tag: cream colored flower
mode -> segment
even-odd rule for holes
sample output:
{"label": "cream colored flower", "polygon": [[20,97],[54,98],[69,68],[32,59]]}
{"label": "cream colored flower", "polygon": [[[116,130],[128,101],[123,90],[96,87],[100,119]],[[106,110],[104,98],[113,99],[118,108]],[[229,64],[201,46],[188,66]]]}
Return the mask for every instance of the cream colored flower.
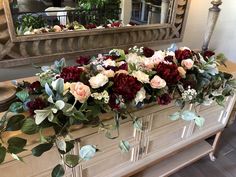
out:
{"label": "cream colored flower", "polygon": [[89,79],[89,84],[90,82],[91,87],[95,89],[103,86],[109,81],[107,76],[101,73],[97,74],[96,76],[92,77]]}
{"label": "cream colored flower", "polygon": [[62,30],[60,26],[59,25],[55,25],[53,28],[55,32],[61,32]]}
{"label": "cream colored flower", "polygon": [[115,73],[114,71],[110,69],[111,70],[103,70],[102,73],[103,74],[107,76],[108,78],[113,77],[114,77]]}
{"label": "cream colored flower", "polygon": [[70,91],[71,93],[75,98],[77,100],[81,103],[83,103],[88,99],[91,94],[90,88],[86,85],[81,82],[76,82],[78,83],[71,83],[70,86]]}
{"label": "cream colored flower", "polygon": [[194,61],[191,59],[184,59],[186,60],[182,60],[181,64],[184,68],[189,69],[191,69],[193,67]]}
{"label": "cream colored flower", "polygon": [[137,78],[137,80],[143,83],[149,83],[149,75],[148,75],[141,71],[133,71],[132,74],[133,77]]}
{"label": "cream colored flower", "polygon": [[178,67],[178,71],[181,77],[184,78],[185,78],[186,74],[186,72],[184,68],[182,67]]}
{"label": "cream colored flower", "polygon": [[64,84],[64,88],[63,95],[64,95],[69,91],[71,83],[67,82],[65,83]]}
{"label": "cream colored flower", "polygon": [[160,50],[159,51],[155,51],[154,55],[150,58],[152,59],[154,64],[157,65],[161,62],[163,62],[165,57],[165,52],[164,52]]}
{"label": "cream colored flower", "polygon": [[108,67],[108,66],[112,66],[115,67],[116,66],[116,62],[114,60],[108,59],[103,61],[103,66]]}
{"label": "cream colored flower", "polygon": [[125,74],[129,74],[128,71],[124,70],[119,70],[114,73],[116,74],[122,74],[120,73]]}
{"label": "cream colored flower", "polygon": [[143,102],[143,101],[146,97],[146,92],[144,88],[142,87],[137,93],[135,98],[135,102],[136,106],[139,102]]}
{"label": "cream colored flower", "polygon": [[150,82],[151,87],[155,89],[160,89],[165,87],[166,85],[166,81],[160,77],[156,75],[155,77],[154,75],[154,77]]}

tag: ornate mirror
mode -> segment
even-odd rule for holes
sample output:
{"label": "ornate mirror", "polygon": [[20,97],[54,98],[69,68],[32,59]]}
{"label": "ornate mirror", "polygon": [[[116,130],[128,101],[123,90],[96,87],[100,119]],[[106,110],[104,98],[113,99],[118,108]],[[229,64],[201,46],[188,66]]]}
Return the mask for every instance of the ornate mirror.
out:
{"label": "ornate mirror", "polygon": [[145,45],[147,46],[173,42],[177,42],[182,40],[190,0],[77,0],[34,0],[34,2],[27,0],[3,0],[0,3],[0,67],[9,67],[41,62],[57,59],[59,57],[64,57],[69,58],[81,54],[92,54],[105,51],[112,48],[127,48],[134,45]]}

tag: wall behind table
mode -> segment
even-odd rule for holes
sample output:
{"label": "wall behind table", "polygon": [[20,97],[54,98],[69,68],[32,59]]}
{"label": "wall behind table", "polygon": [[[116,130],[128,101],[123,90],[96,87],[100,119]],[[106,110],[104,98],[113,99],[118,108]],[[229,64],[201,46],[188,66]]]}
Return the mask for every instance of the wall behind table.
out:
{"label": "wall behind table", "polygon": [[[222,10],[219,17],[210,45],[210,48],[216,49],[216,51],[225,53],[226,56],[231,60],[236,62],[236,4],[235,0],[222,0],[223,4],[220,6]],[[189,46],[190,48],[197,49],[201,48],[207,21],[208,10],[210,6],[210,0],[191,0],[191,3],[187,21],[184,38],[182,43],[178,44],[180,46]],[[31,76],[35,74],[38,70],[32,68],[32,66],[25,66],[21,67],[6,69],[0,69],[0,81],[9,80],[24,77]],[[165,49],[168,45],[155,46],[156,49]],[[69,63],[73,63],[71,60]]]}

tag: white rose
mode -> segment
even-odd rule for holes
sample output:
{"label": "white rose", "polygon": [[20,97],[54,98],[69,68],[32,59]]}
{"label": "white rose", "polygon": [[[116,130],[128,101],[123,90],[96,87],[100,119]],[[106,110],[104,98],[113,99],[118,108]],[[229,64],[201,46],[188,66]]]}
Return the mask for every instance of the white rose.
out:
{"label": "white rose", "polygon": [[164,61],[165,56],[165,52],[164,52],[160,50],[159,51],[155,51],[154,55],[151,57],[151,58],[156,65],[160,64],[159,63]]}
{"label": "white rose", "polygon": [[137,93],[135,98],[135,102],[136,106],[139,102],[143,102],[143,101],[146,97],[146,92],[144,88],[142,87]]}
{"label": "white rose", "polygon": [[139,58],[141,58],[136,54],[138,53],[129,53],[127,56],[126,61],[127,63],[136,64],[139,62]]}
{"label": "white rose", "polygon": [[90,82],[91,87],[95,89],[103,86],[108,82],[108,77],[105,75],[100,73],[96,75],[97,76],[91,77],[89,80],[89,84]]}
{"label": "white rose", "polygon": [[193,67],[194,61],[191,59],[184,59],[186,60],[182,60],[181,65],[187,69],[191,69]]}
{"label": "white rose", "polygon": [[144,60],[144,64],[147,68],[152,69],[154,68],[155,64],[151,58],[146,58],[146,60]]}
{"label": "white rose", "polygon": [[98,71],[102,71],[105,70],[101,65],[97,65],[96,67]]}
{"label": "white rose", "polygon": [[110,59],[105,60],[103,62],[103,66],[107,67],[110,66],[114,66],[112,67],[116,66],[116,62]]}
{"label": "white rose", "polygon": [[149,83],[149,75],[148,75],[141,71],[133,71],[132,73],[132,77],[133,75],[136,79],[137,77],[137,80],[143,83]]}
{"label": "white rose", "polygon": [[103,70],[102,73],[103,74],[107,76],[108,78],[113,77],[114,77],[115,73],[114,71],[110,69],[111,70]]}

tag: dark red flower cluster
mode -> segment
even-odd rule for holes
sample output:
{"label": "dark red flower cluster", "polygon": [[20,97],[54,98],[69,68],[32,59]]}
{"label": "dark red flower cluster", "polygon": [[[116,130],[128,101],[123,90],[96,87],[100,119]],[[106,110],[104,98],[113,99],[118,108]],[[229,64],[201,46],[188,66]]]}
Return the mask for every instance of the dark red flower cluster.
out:
{"label": "dark red flower cluster", "polygon": [[84,26],[86,27],[84,28],[89,29],[93,29],[97,27],[96,24],[88,24]]}
{"label": "dark red flower cluster", "polygon": [[212,51],[206,50],[208,51],[205,51],[203,55],[204,55],[204,58],[209,58],[214,55],[216,54]]}
{"label": "dark red flower cluster", "polygon": [[27,108],[28,106],[29,112],[32,116],[33,115],[35,114],[34,111],[36,110],[40,110],[46,108],[48,106],[46,100],[45,102],[42,98],[38,97],[33,100],[27,103]]}
{"label": "dark red flower cluster", "polygon": [[39,81],[36,81],[27,86],[29,93],[33,94],[36,93],[40,93],[41,91],[41,85]]}
{"label": "dark red flower cluster", "polygon": [[174,57],[169,55],[170,56],[166,56],[164,59],[164,60],[169,62],[173,62]]}
{"label": "dark red flower cluster", "polygon": [[141,89],[142,85],[137,79],[132,76],[130,76],[122,73],[120,74],[116,74],[114,78],[114,82],[113,89],[114,93],[118,95],[122,95],[123,99],[126,101],[130,101],[134,99],[138,91]]}
{"label": "dark red flower cluster", "polygon": [[162,95],[157,98],[157,100],[158,104],[162,105],[166,105],[170,103],[172,99],[169,94],[166,93]]}
{"label": "dark red flower cluster", "polygon": [[120,65],[118,69],[120,70],[124,70],[128,71],[128,65],[129,64],[125,63],[121,65]]}
{"label": "dark red flower cluster", "polygon": [[161,77],[161,78],[165,80],[168,85],[173,85],[177,83],[181,78],[180,73],[179,75],[178,67],[177,65],[173,63],[169,64],[163,62],[156,66],[157,75]]}
{"label": "dark red flower cluster", "polygon": [[82,68],[78,68],[77,66],[71,66],[67,67],[63,68],[63,69],[59,77],[59,78],[63,78],[64,80],[64,82],[76,82],[80,81],[81,75],[84,71]]}
{"label": "dark red flower cluster", "polygon": [[89,56],[80,56],[76,61],[76,63],[82,66],[83,65],[85,65],[89,64],[90,58]]}
{"label": "dark red flower cluster", "polygon": [[146,57],[152,57],[154,54],[154,50],[151,49],[147,47],[144,47],[143,50],[143,55]]}
{"label": "dark red flower cluster", "polygon": [[184,50],[176,50],[175,52],[175,56],[178,61],[179,61],[193,57],[192,56],[192,52],[190,50],[186,49]]}

